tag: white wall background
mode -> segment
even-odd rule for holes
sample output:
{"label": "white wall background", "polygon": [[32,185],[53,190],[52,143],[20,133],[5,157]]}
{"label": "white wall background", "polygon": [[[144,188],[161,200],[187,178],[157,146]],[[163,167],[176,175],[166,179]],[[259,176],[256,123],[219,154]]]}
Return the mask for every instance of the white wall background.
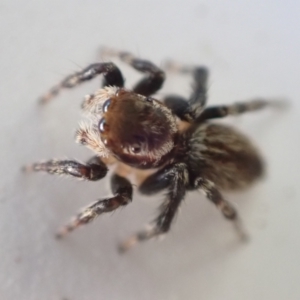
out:
{"label": "white wall background", "polygon": [[[295,300],[300,298],[300,213],[299,158],[300,41],[299,37],[300,5],[294,0],[278,1],[219,1],[215,0],[157,1],[97,1],[93,0],[37,1],[2,0],[0,4],[0,59],[1,133],[0,146],[1,168],[0,195],[0,300],[23,300],[76,300],[107,299],[158,300],[281,299]],[[121,256],[115,251],[117,242],[138,229],[154,216],[161,197],[146,198],[136,194],[133,204],[111,215],[104,215],[92,224],[59,242],[53,239],[54,231],[80,208],[96,199],[109,194],[108,179],[98,183],[80,182],[38,174],[22,175],[19,167],[29,162],[54,157],[87,159],[92,153],[73,142],[74,131],[80,118],[79,104],[86,93],[93,92],[99,85],[99,80],[64,93],[43,110],[36,105],[36,98],[64,76],[98,60],[97,50],[101,44],[127,50],[160,64],[166,57],[187,63],[208,65],[211,71],[209,96],[211,103],[227,103],[256,96],[273,97],[287,97],[290,101],[290,109],[283,111],[267,111],[228,120],[252,137],[265,156],[268,167],[268,176],[251,190],[227,197],[237,206],[252,239],[247,244],[240,243],[230,225],[215,208],[198,193],[190,194],[183,206],[172,231],[163,242],[150,241]],[[187,95],[189,91],[188,81],[183,78],[170,75],[162,94],[172,91]],[[121,64],[129,84],[139,77]]]}

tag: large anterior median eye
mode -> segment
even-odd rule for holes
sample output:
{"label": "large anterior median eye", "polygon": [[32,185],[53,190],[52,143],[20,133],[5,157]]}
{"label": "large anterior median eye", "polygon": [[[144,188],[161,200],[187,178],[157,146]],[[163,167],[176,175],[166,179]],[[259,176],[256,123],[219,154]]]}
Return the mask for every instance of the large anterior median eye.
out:
{"label": "large anterior median eye", "polygon": [[105,118],[102,118],[99,122],[98,127],[101,133],[105,132],[107,130],[108,126],[106,123]]}
{"label": "large anterior median eye", "polygon": [[106,113],[107,112],[109,107],[111,103],[111,100],[109,99],[105,101],[102,108],[103,112]]}

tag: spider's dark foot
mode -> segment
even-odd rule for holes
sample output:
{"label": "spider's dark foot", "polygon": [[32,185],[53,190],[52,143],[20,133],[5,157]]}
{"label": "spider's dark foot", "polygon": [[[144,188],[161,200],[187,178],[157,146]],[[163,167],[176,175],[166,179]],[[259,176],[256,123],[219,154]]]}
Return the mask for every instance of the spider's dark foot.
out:
{"label": "spider's dark foot", "polygon": [[237,218],[237,213],[234,207],[228,202],[224,200],[223,199],[217,206],[221,211],[223,213],[224,217],[230,220],[236,220]]}
{"label": "spider's dark foot", "polygon": [[237,211],[235,209],[230,203],[225,200],[223,200],[218,206],[218,207],[221,211],[226,219],[232,221],[234,228],[235,229],[237,233],[239,238],[243,241],[247,241],[249,238],[247,233],[243,225],[241,220],[238,215]]}
{"label": "spider's dark foot", "polygon": [[118,249],[119,253],[124,253],[129,250],[135,246],[139,243],[150,239],[154,237],[162,237],[165,232],[155,226],[149,224],[148,228],[133,235],[121,243],[119,244]]}
{"label": "spider's dark foot", "polygon": [[138,241],[137,237],[135,236],[133,236],[129,238],[124,241],[118,245],[118,251],[121,255],[122,254],[126,252],[132,248],[137,245]]}
{"label": "spider's dark foot", "polygon": [[59,240],[63,238],[65,234],[60,233],[62,232],[57,232],[54,237],[55,237],[55,239]]}
{"label": "spider's dark foot", "polygon": [[67,235],[69,231],[64,228],[60,229],[56,234],[55,232],[55,237],[57,240],[61,240],[62,239]]}
{"label": "spider's dark foot", "polygon": [[52,98],[53,97],[49,94],[47,94],[47,95],[39,97],[38,100],[38,105],[46,105]]}
{"label": "spider's dark foot", "polygon": [[40,105],[44,105],[51,101],[59,92],[62,87],[61,85],[58,85],[52,88],[46,93],[38,98],[38,104]]}
{"label": "spider's dark foot", "polygon": [[100,57],[104,59],[112,57],[117,57],[119,55],[120,51],[118,51],[112,48],[103,46],[101,47],[100,47],[99,51]]}
{"label": "spider's dark foot", "polygon": [[81,220],[75,219],[68,224],[60,228],[56,234],[55,233],[55,238],[57,239],[61,239],[81,225],[82,225],[82,222],[79,221]]}
{"label": "spider's dark foot", "polygon": [[240,241],[244,242],[248,242],[250,239],[250,237],[248,233],[244,227],[242,222],[240,218],[236,218],[233,222],[233,225],[236,232]]}
{"label": "spider's dark foot", "polygon": [[45,163],[43,162],[39,162],[41,163],[34,163],[22,166],[21,169],[22,172],[27,173],[35,172],[40,171],[44,171],[44,167]]}
{"label": "spider's dark foot", "polygon": [[290,104],[291,104],[288,99],[282,98],[272,98],[274,99],[270,99],[269,104],[272,108],[280,110],[280,111],[285,110],[290,108]]}
{"label": "spider's dark foot", "polygon": [[33,171],[32,165],[25,165],[21,167],[21,172],[25,173],[29,173]]}
{"label": "spider's dark foot", "polygon": [[179,63],[175,61],[171,60],[166,60],[163,65],[163,69],[168,72],[175,73],[191,73],[194,69],[194,68],[190,66],[186,66]]}

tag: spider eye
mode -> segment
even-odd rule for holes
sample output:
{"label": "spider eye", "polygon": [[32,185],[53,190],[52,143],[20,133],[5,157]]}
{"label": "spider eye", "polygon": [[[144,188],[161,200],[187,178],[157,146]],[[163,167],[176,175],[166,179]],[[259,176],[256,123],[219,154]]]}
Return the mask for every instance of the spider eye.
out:
{"label": "spider eye", "polygon": [[154,101],[153,100],[151,97],[146,97],[145,101],[150,102],[150,103]]}
{"label": "spider eye", "polygon": [[105,132],[105,131],[107,128],[108,127],[106,123],[105,118],[102,118],[99,122],[99,123],[98,127],[101,133]]}
{"label": "spider eye", "polygon": [[142,147],[143,148],[146,141],[146,138],[144,136],[140,135],[134,135],[135,141],[130,147],[130,151],[135,154],[139,153],[142,151]]}
{"label": "spider eye", "polygon": [[130,148],[132,152],[136,154],[140,152],[141,152],[141,146],[137,144],[135,145],[134,145]]}
{"label": "spider eye", "polygon": [[111,100],[109,99],[105,101],[102,108],[103,112],[106,113],[107,112],[109,107],[111,103]]}

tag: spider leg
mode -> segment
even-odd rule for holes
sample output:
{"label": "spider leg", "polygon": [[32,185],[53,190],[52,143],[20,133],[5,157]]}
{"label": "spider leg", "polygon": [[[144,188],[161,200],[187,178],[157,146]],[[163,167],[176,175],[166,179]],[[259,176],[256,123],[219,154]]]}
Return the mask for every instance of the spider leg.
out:
{"label": "spider leg", "polygon": [[78,162],[74,160],[51,160],[43,162],[39,162],[23,167],[23,170],[27,172],[32,171],[38,172],[39,171],[46,172],[52,174],[65,175],[87,180],[94,181],[99,180],[106,176],[108,170],[105,164],[98,158],[97,161],[94,157],[93,160],[88,161],[86,165]]}
{"label": "spider leg", "polygon": [[101,199],[93,203],[84,209],[79,213],[68,223],[59,230],[56,236],[57,238],[61,238],[78,227],[85,224],[89,223],[102,213],[111,212],[115,210],[121,206],[126,206],[130,201],[131,203],[133,190],[131,183],[127,179],[116,174],[114,174],[111,179],[111,185],[114,196],[109,198]]}
{"label": "spider leg", "polygon": [[149,61],[137,58],[130,53],[121,51],[117,51],[109,49],[103,48],[101,52],[105,56],[114,56],[120,58],[124,62],[128,64],[136,70],[143,73],[147,73],[147,76],[137,83],[137,85],[133,88],[133,92],[146,96],[149,96],[157,92],[162,86],[165,79],[165,75],[164,71],[159,68],[155,65]]}
{"label": "spider leg", "polygon": [[170,167],[161,169],[147,177],[140,185],[138,189],[142,194],[148,195],[152,195],[157,193],[169,187],[172,181],[174,172],[172,166]]}
{"label": "spider leg", "polygon": [[[120,252],[124,252],[138,243],[149,239],[156,236],[159,236],[169,231],[170,228],[175,215],[179,207],[181,202],[184,198],[186,191],[186,187],[188,180],[188,175],[187,170],[185,164],[180,163],[172,165],[163,170],[156,173],[159,178],[165,178],[165,181],[169,181],[168,191],[165,199],[159,210],[161,211],[158,216],[155,220],[147,229],[140,231],[129,238],[119,245]],[[152,183],[156,185],[153,175],[152,176],[152,180],[147,180],[141,185],[144,185],[144,193],[146,188],[145,186]],[[148,190],[152,189],[149,186]]]}
{"label": "spider leg", "polygon": [[195,122],[199,123],[204,121],[208,119],[221,118],[231,115],[237,115],[248,112],[259,110],[273,103],[275,104],[275,100],[274,102],[263,99],[255,99],[245,102],[241,102],[235,103],[231,105],[226,105],[214,106],[206,108],[195,121]]}
{"label": "spider leg", "polygon": [[185,74],[192,74],[194,82],[192,86],[193,91],[190,97],[187,101],[183,97],[172,95],[166,96],[164,99],[164,103],[181,119],[193,123],[200,123],[208,119],[221,118],[230,115],[236,115],[248,112],[259,110],[269,105],[278,106],[279,108],[284,107],[284,102],[280,100],[276,100],[272,101],[258,98],[245,102],[240,102],[226,106],[225,105],[208,107],[204,109],[207,99],[206,92],[207,94],[207,86],[208,72],[205,67],[194,67],[182,66],[173,62],[166,62],[166,70],[173,71]]}
{"label": "spider leg", "polygon": [[182,66],[173,62],[167,62],[165,66],[166,70],[173,71],[185,74],[191,74],[193,79],[192,86],[192,92],[187,102],[183,97],[177,96],[168,96],[164,99],[164,103],[181,119],[186,121],[193,122],[202,112],[207,100],[207,91],[208,71],[206,67],[202,66],[191,67],[187,66]]}
{"label": "spider leg", "polygon": [[45,94],[40,97],[39,102],[42,104],[46,103],[59,93],[61,89],[68,88],[72,88],[78,85],[83,82],[90,80],[94,78],[98,75],[103,74],[106,84],[112,86],[123,87],[124,83],[123,77],[120,71],[115,64],[110,62],[108,63],[98,63],[92,64],[80,71],[66,77],[60,83],[56,85],[52,88]]}
{"label": "spider leg", "polygon": [[195,180],[194,185],[196,189],[198,189],[203,192],[207,199],[211,201],[222,213],[225,218],[232,221],[237,232],[241,239],[245,240],[247,239],[247,235],[238,216],[238,214],[234,207],[227,201],[225,200],[219,190],[216,188],[214,183],[201,177]]}
{"label": "spider leg", "polygon": [[186,99],[180,96],[174,95],[167,95],[163,100],[164,104],[169,108],[170,108],[175,115],[182,120],[187,121],[189,120],[186,114],[187,111],[189,107],[189,104]]}

